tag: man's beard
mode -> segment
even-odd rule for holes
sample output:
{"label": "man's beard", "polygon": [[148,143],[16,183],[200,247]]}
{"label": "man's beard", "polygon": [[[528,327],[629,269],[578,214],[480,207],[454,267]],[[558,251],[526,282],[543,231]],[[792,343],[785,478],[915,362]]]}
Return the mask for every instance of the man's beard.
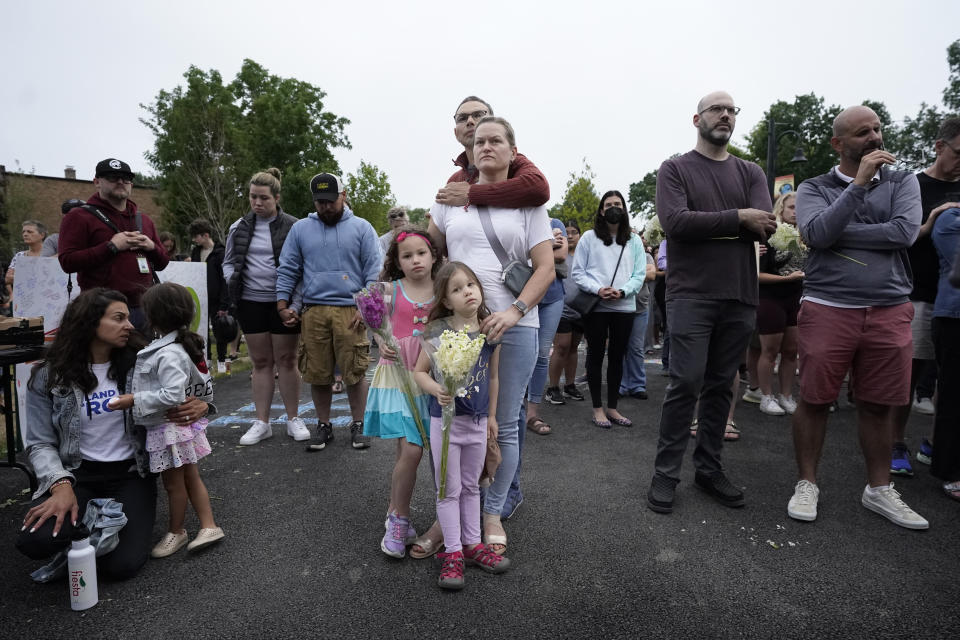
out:
{"label": "man's beard", "polygon": [[343,213],[342,207],[339,211],[334,211],[328,210],[322,213],[318,213],[318,216],[323,223],[328,226],[332,226],[338,223],[342,217]]}
{"label": "man's beard", "polygon": [[718,146],[723,146],[727,144],[732,136],[732,126],[728,131],[722,132],[718,132],[715,127],[708,129],[700,126],[700,136],[709,143]]}

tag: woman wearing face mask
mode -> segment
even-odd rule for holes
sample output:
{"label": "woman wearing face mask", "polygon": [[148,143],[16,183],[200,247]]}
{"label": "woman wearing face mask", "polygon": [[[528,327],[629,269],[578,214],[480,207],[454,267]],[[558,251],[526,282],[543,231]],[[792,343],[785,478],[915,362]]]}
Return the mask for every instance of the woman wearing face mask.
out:
{"label": "woman wearing face mask", "polygon": [[[604,194],[600,201],[593,230],[585,232],[578,243],[571,270],[571,277],[580,290],[600,297],[592,311],[583,318],[584,332],[587,343],[587,380],[593,405],[593,424],[602,428],[610,428],[612,423],[622,426],[632,426],[632,422],[617,410],[619,391],[622,375],[623,356],[629,341],[634,318],[636,294],[644,282],[646,264],[641,240],[631,230],[623,196],[619,191],[612,190]],[[607,375],[607,408],[604,409],[601,396],[601,370],[607,343],[609,348]]]}

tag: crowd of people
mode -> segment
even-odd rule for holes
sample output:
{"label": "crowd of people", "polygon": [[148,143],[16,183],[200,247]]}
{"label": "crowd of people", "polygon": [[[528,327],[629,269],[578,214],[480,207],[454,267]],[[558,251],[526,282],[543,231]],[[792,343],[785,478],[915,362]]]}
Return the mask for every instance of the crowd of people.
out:
{"label": "crowd of people", "polygon": [[[210,316],[236,318],[249,349],[256,419],[238,442],[251,447],[273,436],[270,409],[277,389],[285,408],[287,435],[315,453],[334,441],[330,404],[341,383],[351,408],[350,447],[365,450],[374,438],[397,441],[380,550],[390,557],[441,558],[440,587],[462,589],[467,565],[498,574],[510,567],[506,521],[523,501],[521,474],[526,432],[547,436],[552,430],[539,405],[584,401],[577,377],[579,344],[586,339],[584,422],[606,429],[633,425],[618,403],[624,396],[647,401],[646,355],[659,338],[667,386],[660,411],[659,436],[646,503],[654,513],[672,513],[686,449],[693,438],[694,484],[723,505],[741,508],[747,499],[722,464],[723,443],[741,437],[733,418],[742,369],[750,377],[744,399],[771,416],[792,416],[798,480],[786,507],[791,518],[810,521],[817,518],[817,471],[828,418],[845,382],[856,413],[868,478],[861,504],[904,528],[925,529],[930,523],[906,504],[889,477],[913,473],[903,431],[912,403],[935,397],[934,428],[916,452],[954,500],[960,500],[960,424],[955,394],[939,392],[915,399],[914,390],[932,370],[937,390],[955,389],[960,358],[960,291],[948,279],[960,266],[960,118],[946,119],[937,136],[935,163],[918,175],[893,169],[897,159],[883,149],[880,119],[866,106],[849,107],[835,118],[831,140],[839,164],[772,201],[761,167],[727,152],[739,109],[725,91],[702,98],[692,119],[697,135],[694,149],[664,162],[657,175],[656,210],[665,238],[653,247],[631,225],[623,193],[610,189],[601,198],[590,228],[548,216],[549,185],[535,164],[518,152],[515,130],[485,100],[468,95],[454,111],[454,137],[463,148],[454,173],[438,192],[426,226],[413,225],[403,207],[388,211],[389,230],[380,235],[352,210],[340,176],[320,172],[309,182],[316,210],[300,220],[281,209],[281,174],[273,168],[253,175],[248,184],[249,212],[231,226],[222,246],[205,220],[192,224],[193,260],[207,263]],[[132,575],[147,559],[215,543],[226,535],[216,523],[196,463],[210,451],[204,428],[213,390],[200,337],[187,331],[193,311],[180,286],[156,281],[170,256],[152,222],[129,198],[133,174],[126,163],[110,158],[97,165],[96,194],[64,216],[58,257],[65,271],[76,272],[82,295],[70,304],[46,361],[34,369],[24,441],[41,483],[17,543],[30,557],[45,558],[63,547],[89,500],[114,489],[130,507],[111,566],[115,575]],[[462,394],[445,387],[431,355],[448,329],[484,341]],[[435,521],[421,536],[410,521],[410,502],[426,446],[437,496]],[[376,284],[386,297],[392,335],[369,331],[354,296]],[[171,504],[169,532],[150,550],[158,471]],[[299,415],[300,384],[309,384],[319,426],[314,436]],[[183,518],[188,501],[197,511],[202,529],[189,544]],[[23,231],[31,255],[40,252],[42,229],[29,221]],[[379,359],[368,384],[372,335]],[[138,336],[156,337],[147,347]]]}

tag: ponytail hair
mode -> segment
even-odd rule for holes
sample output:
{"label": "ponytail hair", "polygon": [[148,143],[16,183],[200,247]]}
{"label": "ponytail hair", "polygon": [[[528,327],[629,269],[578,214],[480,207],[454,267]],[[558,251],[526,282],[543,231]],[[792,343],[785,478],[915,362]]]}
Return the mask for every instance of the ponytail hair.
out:
{"label": "ponytail hair", "polygon": [[269,188],[274,198],[278,198],[281,191],[281,173],[279,169],[275,168],[270,168],[257,173],[251,178],[249,185],[254,186],[265,186]]}
{"label": "ponytail hair", "polygon": [[177,331],[175,342],[181,344],[192,361],[198,365],[205,360],[203,338],[188,329],[196,312],[194,298],[186,288],[178,284],[170,282],[162,282],[151,287],[144,293],[141,303],[149,325],[152,330],[161,334]]}

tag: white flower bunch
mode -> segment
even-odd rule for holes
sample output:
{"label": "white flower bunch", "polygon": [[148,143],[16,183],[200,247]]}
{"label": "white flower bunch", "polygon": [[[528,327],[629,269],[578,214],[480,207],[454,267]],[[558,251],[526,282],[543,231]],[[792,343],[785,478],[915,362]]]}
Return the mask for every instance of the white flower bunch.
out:
{"label": "white flower bunch", "polygon": [[658,216],[655,215],[648,220],[644,228],[643,235],[649,247],[657,247],[661,243],[665,236],[664,231],[660,223]]}
{"label": "white flower bunch", "polygon": [[466,332],[444,330],[439,339],[439,346],[433,357],[437,367],[443,374],[445,379],[462,381],[468,378],[477,360],[485,342],[485,336],[480,335],[472,340]]}
{"label": "white flower bunch", "polygon": [[787,223],[779,222],[775,233],[769,237],[768,241],[771,246],[779,251],[790,251],[799,254],[803,252],[803,244],[797,228]]}

